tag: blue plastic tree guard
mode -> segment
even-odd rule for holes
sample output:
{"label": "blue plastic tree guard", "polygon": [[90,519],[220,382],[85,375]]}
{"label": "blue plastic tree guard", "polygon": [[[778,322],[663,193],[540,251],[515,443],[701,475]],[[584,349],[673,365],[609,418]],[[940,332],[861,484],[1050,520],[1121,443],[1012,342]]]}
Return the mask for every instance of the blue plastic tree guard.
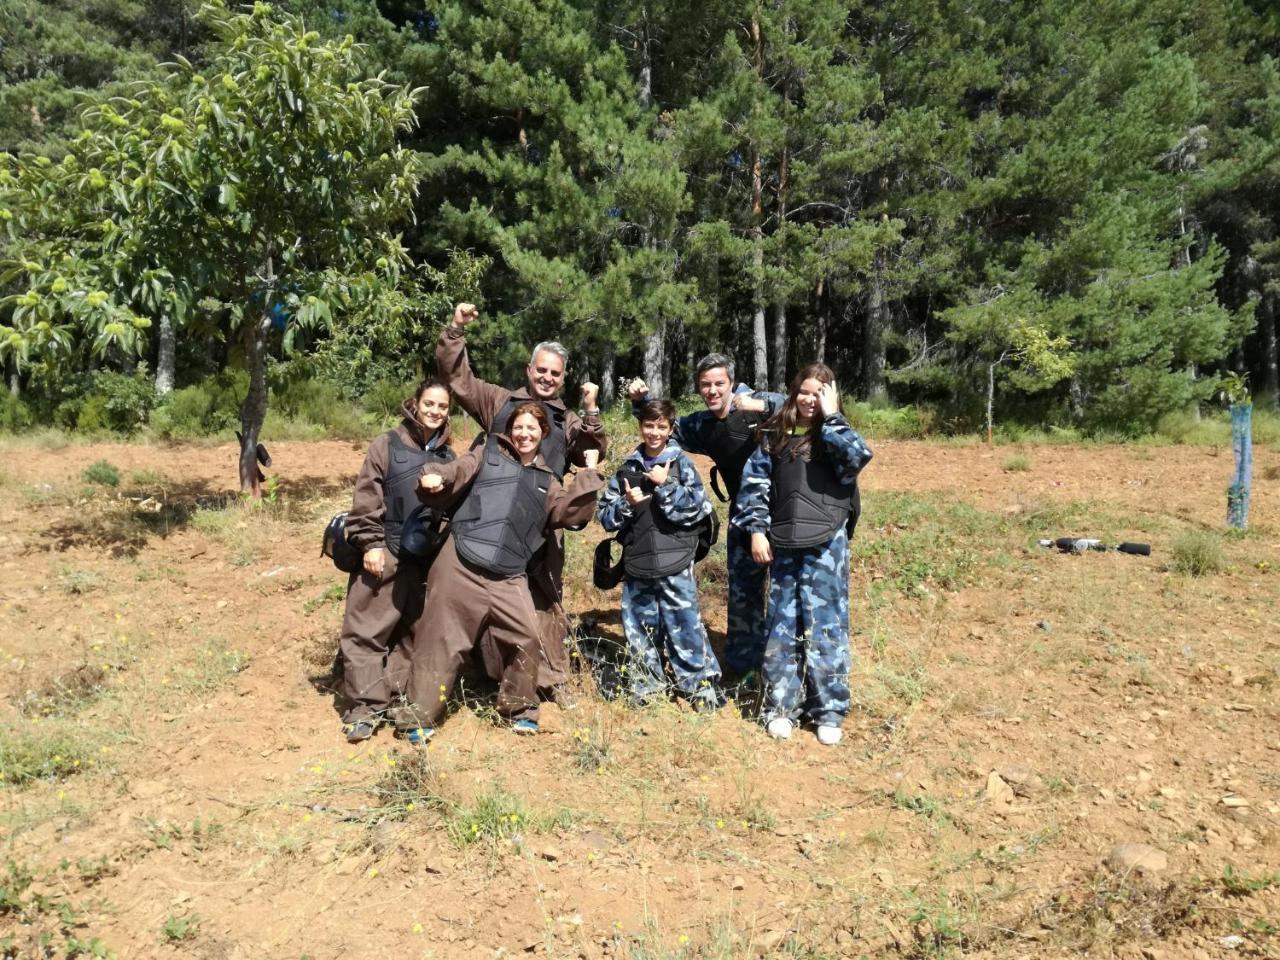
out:
{"label": "blue plastic tree guard", "polygon": [[1228,490],[1227,523],[1230,528],[1246,529],[1251,490],[1252,468],[1251,415],[1253,404],[1237,404],[1231,406],[1232,432],[1232,442],[1235,465],[1234,479]]}

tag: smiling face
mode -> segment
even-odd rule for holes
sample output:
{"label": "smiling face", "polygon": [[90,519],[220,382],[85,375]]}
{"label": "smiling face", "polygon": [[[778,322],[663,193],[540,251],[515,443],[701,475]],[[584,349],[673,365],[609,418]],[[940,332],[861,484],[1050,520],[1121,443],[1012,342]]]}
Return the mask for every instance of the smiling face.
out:
{"label": "smiling face", "polygon": [[820,409],[819,397],[824,385],[820,379],[810,377],[802,381],[796,394],[795,401],[798,417],[798,422],[807,425],[812,424],[817,417]]}
{"label": "smiling face", "polygon": [[698,390],[708,410],[718,417],[725,417],[731,408],[733,385],[725,367],[716,367],[703,371],[698,380]]}
{"label": "smiling face", "polygon": [[540,351],[535,356],[533,362],[527,366],[528,387],[531,395],[543,400],[550,400],[558,396],[563,385],[564,375],[564,360],[558,355],[549,351]]}
{"label": "smiling face", "polygon": [[645,454],[651,457],[656,456],[664,450],[672,433],[673,427],[672,423],[663,417],[640,422],[640,430]]}
{"label": "smiling face", "polygon": [[415,406],[415,412],[418,422],[425,428],[428,433],[433,433],[440,428],[447,422],[450,406],[450,394],[444,387],[434,386],[426,389],[418,396]]}
{"label": "smiling face", "polygon": [[522,413],[514,418],[510,427],[510,435],[517,452],[523,463],[530,463],[536,455],[543,435],[541,426],[536,418],[532,414]]}

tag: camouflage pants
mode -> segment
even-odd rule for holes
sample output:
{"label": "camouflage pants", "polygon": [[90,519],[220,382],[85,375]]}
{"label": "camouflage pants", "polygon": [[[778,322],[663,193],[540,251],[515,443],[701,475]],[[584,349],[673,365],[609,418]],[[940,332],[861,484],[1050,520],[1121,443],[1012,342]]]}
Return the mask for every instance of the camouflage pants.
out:
{"label": "camouflage pants", "polygon": [[777,716],[799,721],[803,714],[816,724],[840,725],[850,708],[849,676],[851,664],[848,593],[849,563],[847,534],[843,526],[828,544],[810,549],[791,550],[775,548],[769,602],[769,630],[762,669],[765,700],[761,718],[766,724]]}
{"label": "camouflage pants", "polygon": [[663,693],[667,685],[662,660],[664,655],[671,668],[677,691],[688,699],[718,700],[719,665],[711,649],[700,614],[696,580],[691,565],[682,572],[654,580],[628,579],[624,582],[622,600],[622,622],[628,647],[627,677],[632,700],[642,702]]}
{"label": "camouflage pants", "polygon": [[728,670],[740,675],[760,669],[766,638],[765,585],[769,570],[753,560],[750,547],[750,534],[730,525],[726,537],[728,589],[727,632],[725,652],[725,665]]}

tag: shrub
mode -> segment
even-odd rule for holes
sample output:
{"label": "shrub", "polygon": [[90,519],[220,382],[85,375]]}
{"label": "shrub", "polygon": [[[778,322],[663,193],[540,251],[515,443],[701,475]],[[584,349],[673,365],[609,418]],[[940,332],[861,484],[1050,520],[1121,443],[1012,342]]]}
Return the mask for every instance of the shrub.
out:
{"label": "shrub", "polygon": [[171,393],[161,400],[151,417],[151,428],[158,436],[168,439],[191,439],[204,437],[234,430],[238,422],[240,405],[247,391],[248,379],[244,371],[224,371],[217,375]]}
{"label": "shrub", "polygon": [[31,410],[23,400],[11,394],[7,391],[0,391],[0,430],[7,432],[17,432],[31,427],[33,423],[33,418]]}
{"label": "shrub", "polygon": [[117,433],[132,434],[145,426],[158,398],[152,381],[144,365],[131,374],[108,371],[99,371],[93,375],[86,403],[100,398],[107,428]]}
{"label": "shrub", "polygon": [[87,467],[82,473],[83,479],[88,482],[108,487],[117,487],[120,482],[121,476],[118,468],[106,460],[99,460]]}
{"label": "shrub", "polygon": [[1031,462],[1029,456],[1024,453],[1016,453],[1007,457],[1002,465],[1002,470],[1006,472],[1028,472],[1031,468]]}
{"label": "shrub", "polygon": [[1179,536],[1172,545],[1172,568],[1178,572],[1197,577],[1219,572],[1224,565],[1221,543],[1218,536],[1208,531],[1189,531]]}

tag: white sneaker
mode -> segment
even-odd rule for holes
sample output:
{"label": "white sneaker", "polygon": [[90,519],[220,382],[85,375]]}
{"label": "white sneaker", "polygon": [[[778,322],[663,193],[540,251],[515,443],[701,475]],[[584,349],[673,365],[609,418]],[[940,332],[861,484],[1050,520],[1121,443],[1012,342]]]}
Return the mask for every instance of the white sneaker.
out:
{"label": "white sneaker", "polygon": [[767,732],[771,737],[781,740],[785,740],[790,738],[793,730],[793,725],[790,719],[783,717],[776,717],[767,724]]}
{"label": "white sneaker", "polygon": [[818,741],[825,746],[833,746],[838,744],[842,738],[842,728],[832,725],[819,725],[816,732]]}

